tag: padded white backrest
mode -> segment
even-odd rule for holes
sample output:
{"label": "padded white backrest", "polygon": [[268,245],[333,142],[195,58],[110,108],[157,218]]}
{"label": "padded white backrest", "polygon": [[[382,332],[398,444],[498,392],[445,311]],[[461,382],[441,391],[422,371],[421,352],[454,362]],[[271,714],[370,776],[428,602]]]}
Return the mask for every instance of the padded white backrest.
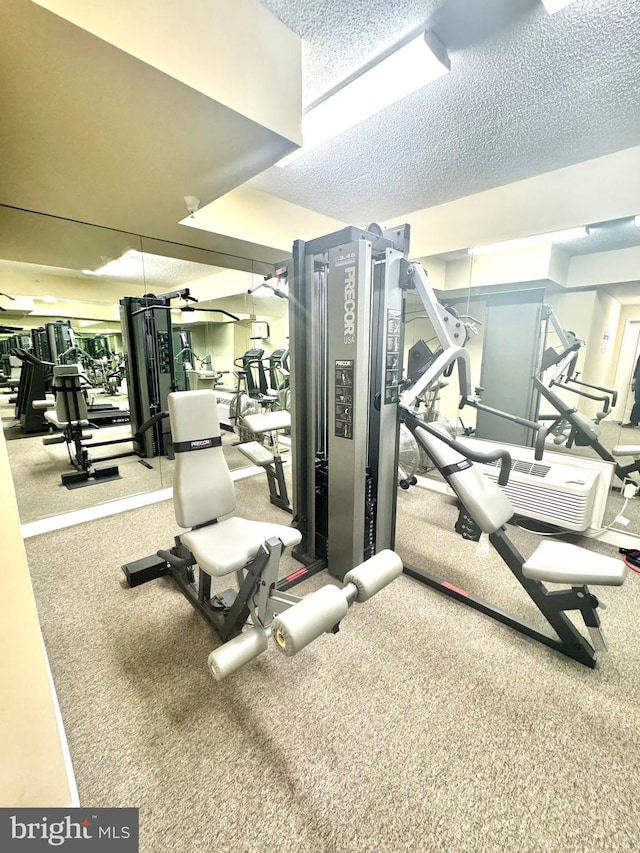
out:
{"label": "padded white backrest", "polygon": [[82,386],[80,378],[80,368],[75,365],[54,365],[52,387],[55,392],[56,408],[56,417],[59,422],[74,422],[80,420],[87,420],[88,414],[86,400],[82,391]]}
{"label": "padded white backrest", "polygon": [[21,374],[22,362],[19,358],[10,355],[9,359],[10,371],[10,379],[19,379]]}
{"label": "padded white backrest", "polygon": [[[484,533],[492,533],[501,528],[514,514],[515,510],[507,497],[497,484],[484,475],[477,467],[471,464],[462,470],[448,474],[447,479],[450,484],[473,519]],[[469,461],[464,456],[425,430],[418,428],[416,438],[436,464],[441,468]],[[442,425],[430,424],[444,436],[450,437]]]}
{"label": "padded white backrest", "polygon": [[235,493],[232,479],[221,447],[209,447],[180,451],[180,445],[201,442],[211,439],[219,439],[220,435],[216,396],[212,390],[201,390],[169,393],[168,400],[171,430],[175,451],[175,467],[173,489],[174,510],[178,526],[185,528],[193,527],[233,512],[235,508]]}

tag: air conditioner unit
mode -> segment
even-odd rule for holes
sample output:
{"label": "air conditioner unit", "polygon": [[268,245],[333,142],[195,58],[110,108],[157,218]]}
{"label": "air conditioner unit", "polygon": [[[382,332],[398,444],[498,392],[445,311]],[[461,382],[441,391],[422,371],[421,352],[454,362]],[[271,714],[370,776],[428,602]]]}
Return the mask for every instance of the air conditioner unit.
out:
{"label": "air conditioner unit", "polygon": [[[502,488],[514,507],[518,515],[533,519],[581,533],[602,527],[605,508],[611,485],[613,474],[612,463],[565,454],[545,452],[542,461],[535,460],[533,449],[514,445],[497,444],[489,441],[471,438],[457,438],[462,443],[481,452],[489,452],[496,449],[506,449],[512,457],[512,466],[508,484]],[[475,463],[490,479],[497,482],[500,462],[487,464]]]}

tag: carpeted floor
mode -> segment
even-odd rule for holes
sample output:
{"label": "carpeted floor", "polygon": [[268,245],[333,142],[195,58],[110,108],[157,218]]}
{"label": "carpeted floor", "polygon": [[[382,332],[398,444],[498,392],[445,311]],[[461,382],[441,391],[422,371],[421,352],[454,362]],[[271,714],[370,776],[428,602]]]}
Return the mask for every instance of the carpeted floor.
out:
{"label": "carpeted floor", "polygon": [[[326,635],[291,660],[273,648],[222,684],[212,681],[205,659],[219,641],[168,580],[159,580],[130,591],[119,586],[120,565],[169,544],[177,529],[169,502],[28,539],[26,545],[42,625],[83,805],[140,807],[141,851],[329,853],[507,851],[562,853],[630,853],[640,848],[637,796],[640,785],[640,748],[636,719],[640,705],[639,576],[633,574],[622,588],[603,588],[601,598],[608,606],[603,618],[611,649],[592,671],[403,576],[368,603],[352,608],[336,636]],[[452,530],[457,511],[444,498],[416,489],[399,495],[398,549],[402,556],[533,621],[535,613],[495,554],[477,558],[474,543],[462,541]],[[267,503],[264,477],[237,482],[238,506],[247,517],[288,523],[289,517]],[[523,552],[529,553],[538,541],[530,534],[513,528],[512,535]],[[327,581],[322,574],[306,582],[305,591]]]}

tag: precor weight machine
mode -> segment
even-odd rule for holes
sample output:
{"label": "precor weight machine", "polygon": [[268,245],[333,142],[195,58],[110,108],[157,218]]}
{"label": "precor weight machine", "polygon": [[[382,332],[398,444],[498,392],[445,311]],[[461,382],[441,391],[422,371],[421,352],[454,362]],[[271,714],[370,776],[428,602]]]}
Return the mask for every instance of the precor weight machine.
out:
{"label": "precor weight machine", "polygon": [[194,301],[187,288],[154,296],[126,297],[120,301],[120,314],[127,372],[127,385],[132,432],[134,436],[139,436],[137,451],[141,457],[150,458],[166,454],[172,456],[170,427],[166,416],[168,394],[179,389],[176,379],[176,364],[174,356],[174,343],[170,309],[172,299],[177,298]]}
{"label": "precor weight machine", "polygon": [[[550,347],[545,350],[538,374],[533,377],[533,385],[537,392],[556,410],[555,414],[542,416],[541,420],[551,422],[548,430],[555,444],[564,444],[568,450],[574,446],[591,447],[602,460],[613,463],[614,473],[624,483],[631,481],[637,486],[637,479],[630,476],[640,471],[640,445],[618,445],[610,451],[601,443],[599,425],[617,403],[617,391],[579,380],[576,371],[576,363],[579,351],[583,344],[572,332],[563,329],[550,306],[545,306],[547,326],[552,325],[560,340],[561,348],[557,351]],[[572,393],[577,396],[601,403],[601,408],[594,421],[580,412],[558,393],[556,389]],[[618,461],[622,457],[633,457],[633,462],[623,465]]]}
{"label": "precor weight machine", "polygon": [[[598,600],[586,583],[620,585],[627,574],[622,562],[562,543],[543,543],[527,561],[507,537],[505,525],[515,512],[503,491],[473,467],[472,458],[480,462],[503,461],[500,484],[508,479],[511,461],[507,452],[478,453],[450,438],[444,430],[425,423],[413,414],[417,399],[457,368],[461,400],[493,414],[472,394],[465,322],[439,304],[421,266],[408,262],[408,225],[384,231],[371,225],[367,231],[351,228],[311,241],[294,243],[290,306],[290,331],[292,404],[293,503],[294,523],[302,536],[292,553],[305,565],[296,576],[305,577],[327,564],[330,573],[341,579],[349,567],[395,544],[397,456],[399,421],[404,420],[419,444],[446,478],[461,504],[456,531],[465,538],[477,540],[483,531],[550,626],[550,633],[536,629],[419,568],[404,566],[406,574],[587,666],[594,667],[600,642]],[[418,377],[406,388],[402,382],[404,293],[415,288],[439,340],[439,348],[428,356]],[[581,613],[593,638],[591,646],[565,614],[573,609]],[[545,430],[524,418],[523,425],[537,429],[538,452],[542,452]],[[570,584],[569,590],[549,591],[543,582]]]}

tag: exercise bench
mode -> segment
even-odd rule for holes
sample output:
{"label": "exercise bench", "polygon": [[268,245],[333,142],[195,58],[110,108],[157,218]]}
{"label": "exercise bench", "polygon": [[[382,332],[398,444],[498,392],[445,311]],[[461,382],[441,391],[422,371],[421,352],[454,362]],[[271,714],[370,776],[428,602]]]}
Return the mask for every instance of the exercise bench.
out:
{"label": "exercise bench", "polygon": [[[178,527],[191,529],[176,536],[172,548],[124,565],[125,586],[134,587],[163,576],[170,576],[190,603],[219,634],[223,644],[209,654],[208,663],[214,679],[221,680],[264,652],[270,636],[274,637],[276,647],[287,656],[295,654],[324,633],[335,633],[351,604],[367,600],[402,573],[402,561],[393,551],[383,551],[346,574],[343,588],[328,585],[302,599],[289,593],[297,573],[278,579],[281,552],[301,542],[301,533],[294,527],[245,519],[231,514],[235,509],[234,485],[222,450],[216,396],[213,389],[172,393],[167,396],[175,454],[173,501]],[[212,579],[235,575],[236,587],[220,592],[213,592]]]}
{"label": "exercise bench", "polygon": [[56,365],[53,369],[52,391],[56,394],[54,399],[34,401],[33,408],[44,410],[44,416],[50,427],[59,430],[59,434],[51,434],[43,438],[43,445],[66,443],[70,462],[77,471],[61,474],[62,484],[69,488],[86,483],[115,479],[119,477],[118,466],[93,467],[90,461],[88,451],[83,442],[92,438],[92,433],[85,431],[91,424],[88,418],[88,408],[79,367],[75,365]]}
{"label": "exercise bench", "polygon": [[[274,505],[291,513],[291,508],[284,474],[282,458],[280,454],[278,432],[291,428],[291,417],[289,412],[285,410],[278,410],[245,416],[242,425],[255,435],[261,437],[262,441],[255,440],[238,444],[238,449],[255,465],[264,469],[267,476],[270,502]],[[263,442],[267,439],[271,450]]]}
{"label": "exercise bench", "polygon": [[[455,529],[463,538],[478,541],[482,533],[488,534],[490,542],[553,630],[553,635],[537,629],[474,597],[464,590],[429,575],[421,569],[405,566],[405,573],[447,595],[592,668],[596,666],[596,652],[605,648],[598,611],[599,600],[587,585],[621,586],[629,571],[621,560],[592,552],[578,546],[544,539],[527,560],[520,554],[506,533],[506,525],[515,514],[514,508],[501,488],[473,465],[471,459],[479,461],[493,461],[497,455],[501,456],[503,466],[499,482],[505,486],[511,460],[506,450],[487,454],[472,451],[453,440],[442,426],[435,424],[427,424],[407,413],[405,420],[408,427],[448,483],[459,500],[459,514]],[[580,611],[592,642],[590,644],[566,615],[566,611]],[[569,589],[548,590],[544,583],[569,584]]]}

